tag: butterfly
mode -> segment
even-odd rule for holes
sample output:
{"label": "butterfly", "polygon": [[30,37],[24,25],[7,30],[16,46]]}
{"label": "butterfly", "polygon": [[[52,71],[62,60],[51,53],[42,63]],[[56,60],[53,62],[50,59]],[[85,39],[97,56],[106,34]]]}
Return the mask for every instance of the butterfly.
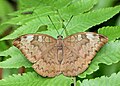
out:
{"label": "butterfly", "polygon": [[107,43],[108,39],[108,38],[100,34],[99,34],[92,32],[78,32],[80,33],[73,34],[65,38],[63,38],[60,34],[56,39],[51,36],[44,34],[28,34],[21,36],[14,40],[13,45],[17,47],[24,55],[29,61],[33,63],[33,66],[32,66],[37,73],[44,77],[54,77],[62,73],[63,74],[66,76],[76,76],[85,71],[93,58],[94,58],[96,54],[103,45]]}

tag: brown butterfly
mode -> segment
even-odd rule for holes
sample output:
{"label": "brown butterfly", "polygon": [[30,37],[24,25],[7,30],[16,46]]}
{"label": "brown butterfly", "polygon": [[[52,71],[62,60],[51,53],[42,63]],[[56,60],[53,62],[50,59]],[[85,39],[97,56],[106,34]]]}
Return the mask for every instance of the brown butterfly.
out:
{"label": "brown butterfly", "polygon": [[108,40],[108,38],[102,35],[96,33],[90,32],[80,32],[82,33],[77,33],[69,36],[63,39],[63,38],[60,34],[56,39],[48,35],[42,34],[32,34],[24,35],[18,38],[13,42],[14,46],[15,46],[20,49],[25,56],[29,61],[33,63],[33,66],[32,66],[37,73],[44,77],[48,76],[49,77],[53,77],[62,73],[66,76],[76,76],[81,73],[85,71],[88,67],[88,65],[96,54],[96,53]]}

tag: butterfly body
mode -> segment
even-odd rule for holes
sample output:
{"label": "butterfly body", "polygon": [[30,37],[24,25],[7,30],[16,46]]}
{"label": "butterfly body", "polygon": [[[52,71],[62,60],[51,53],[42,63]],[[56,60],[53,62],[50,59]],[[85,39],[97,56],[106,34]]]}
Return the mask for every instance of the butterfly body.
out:
{"label": "butterfly body", "polygon": [[57,41],[56,46],[58,49],[58,50],[62,50],[63,48],[63,37],[61,35],[57,37]]}
{"label": "butterfly body", "polygon": [[33,63],[33,66],[32,66],[36,72],[44,77],[53,77],[62,73],[66,76],[76,76],[81,73],[85,71],[88,67],[88,65],[96,54],[96,51],[100,51],[98,50],[108,41],[107,37],[104,36],[96,33],[90,32],[80,32],[82,33],[77,33],[69,36],[63,39],[63,37],[62,36],[58,36],[57,39],[45,34],[30,34],[24,35],[16,39],[13,43],[17,48],[21,50],[21,51],[28,60]]}

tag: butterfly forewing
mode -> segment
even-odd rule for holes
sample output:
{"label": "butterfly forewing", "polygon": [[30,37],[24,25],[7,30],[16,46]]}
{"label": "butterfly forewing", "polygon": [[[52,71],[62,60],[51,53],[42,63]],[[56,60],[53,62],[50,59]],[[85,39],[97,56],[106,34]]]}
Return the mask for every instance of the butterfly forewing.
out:
{"label": "butterfly forewing", "polygon": [[47,35],[41,34],[42,35],[36,34],[27,34],[29,35],[25,35],[18,38],[13,42],[14,45],[19,48],[22,52],[28,59],[29,60],[33,63],[35,62],[41,57],[42,53],[45,53],[47,49],[48,50],[50,47],[51,45],[51,47],[54,46],[56,43],[56,39],[55,39],[52,37]]}
{"label": "butterfly forewing", "polygon": [[81,73],[85,71],[88,67],[88,65],[96,54],[97,51],[106,43],[107,43],[108,40],[107,37],[103,36],[102,35],[90,32],[83,32],[85,33],[80,33],[74,34],[65,38],[64,41],[65,48],[64,49],[64,59],[61,65],[61,68],[64,75],[69,76],[76,76]]}

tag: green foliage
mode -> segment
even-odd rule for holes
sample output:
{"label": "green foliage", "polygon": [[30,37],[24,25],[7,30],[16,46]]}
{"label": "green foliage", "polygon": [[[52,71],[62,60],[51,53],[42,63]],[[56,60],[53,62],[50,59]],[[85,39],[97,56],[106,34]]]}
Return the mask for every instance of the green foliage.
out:
{"label": "green foliage", "polygon": [[13,46],[14,47],[12,47],[7,50],[0,53],[0,56],[11,56],[11,58],[9,58],[5,61],[0,62],[0,68],[19,68],[23,66],[26,67],[31,67],[31,66],[30,62],[26,59],[25,58],[23,54],[21,54],[21,53],[17,48]]}
{"label": "green foliage", "polygon": [[[13,9],[12,8],[8,3],[6,0],[0,0],[0,23],[4,22],[4,21],[8,20],[9,17],[5,15],[8,15],[8,13],[12,12]],[[0,35],[7,29],[8,29],[9,26],[7,25],[0,25]],[[4,11],[4,9],[5,9],[5,10]]]}
{"label": "green foliage", "polygon": [[[12,8],[6,0],[0,0],[0,38],[1,38],[3,34],[4,34],[7,29],[8,31],[8,28],[12,25],[1,25],[1,23],[2,23],[9,19],[8,15],[7,17],[8,13],[12,12],[13,9]],[[1,41],[3,42],[0,42],[0,51],[2,51],[6,49],[7,49],[8,46],[4,43],[6,42]]]}
{"label": "green foliage", "polygon": [[109,27],[104,27],[99,29],[98,32],[103,34],[104,35],[108,37],[109,41],[116,41],[114,40],[120,37],[120,26],[115,26],[117,27],[113,26],[114,27],[110,26],[112,27],[107,26]]}
{"label": "green foliage", "polygon": [[[79,1],[74,1],[68,6],[62,9],[60,9],[60,12],[62,17],[66,18],[66,16],[70,16],[69,17],[72,15],[77,15],[81,13],[83,13],[89,11],[92,7],[93,9],[93,6],[99,1],[97,0],[77,0]],[[79,9],[78,10],[78,8],[79,8]],[[71,12],[71,10],[72,10],[72,11]]]}
{"label": "green foliage", "polygon": [[[104,22],[105,21],[106,21],[112,17],[120,11],[120,6],[115,6],[117,7],[104,8],[99,10],[91,11],[88,13],[80,14],[73,17],[73,19],[72,19],[67,27],[67,28],[69,35],[77,32],[81,32],[85,31],[90,28],[94,26]],[[54,33],[52,31],[53,31],[52,29],[54,28],[51,22],[47,16],[46,15],[43,17],[39,17],[45,13],[43,11],[43,14],[37,14],[37,17],[36,15],[32,16],[28,15],[27,17],[27,15],[23,15],[19,16],[16,18],[14,18],[8,22],[6,23],[11,23],[16,22],[13,24],[17,23],[15,24],[21,24],[19,25],[23,24],[20,22],[24,22],[26,24],[24,24],[11,34],[7,36],[0,40],[16,39],[15,38],[17,37],[24,34],[32,33],[36,33],[38,31],[39,27],[43,25],[47,25],[48,26],[49,34],[47,30],[47,34],[51,35],[52,36],[56,35],[54,34],[53,35],[50,33]],[[57,28],[61,29],[61,22],[55,18],[58,18],[58,16],[53,17],[53,14],[51,17],[54,23],[55,25],[56,23]],[[46,8],[44,7],[40,8],[42,9],[42,10]],[[31,20],[29,21],[25,19],[31,19],[33,20]],[[67,20],[65,23],[65,25],[67,21],[68,22]],[[35,18],[33,19],[31,18]],[[32,24],[32,28],[31,26]],[[45,33],[44,31],[43,33]],[[81,23],[78,23],[79,22]]]}
{"label": "green foliage", "polygon": [[72,79],[69,78],[62,75],[58,76],[54,78],[44,78],[40,76],[34,72],[30,72],[26,73],[22,75],[18,74],[20,75],[13,74],[13,75],[6,78],[0,81],[0,86],[61,86],[62,83],[62,86],[66,86],[66,84],[69,86],[70,86],[71,82],[72,84]]}
{"label": "green foliage", "polygon": [[[90,28],[94,26],[104,22],[105,21],[106,21],[112,17],[120,11],[120,6],[116,6],[116,7],[105,8],[103,9],[92,11],[91,11],[87,13],[82,14],[74,17],[69,24],[67,28],[68,28],[70,34],[78,32],[82,32],[85,31]],[[81,23],[78,23],[79,22]]]}
{"label": "green foliage", "polygon": [[88,80],[89,79],[83,80],[82,84],[79,80],[77,83],[77,86],[120,86],[120,80],[119,82],[120,78],[119,75],[120,77],[120,73],[119,71],[116,75],[115,73],[113,74],[109,77],[103,76],[99,78],[92,79]]}
{"label": "green foliage", "polygon": [[[42,33],[50,35],[56,38],[58,34],[55,29],[48,16],[48,14],[51,18],[58,31],[61,33],[64,28],[65,30],[65,26],[67,25],[66,29],[62,35],[67,36],[67,34],[70,35],[77,32],[82,32],[87,31],[94,30],[93,26],[94,27],[108,21],[110,19],[120,12],[120,5],[112,7],[108,7],[111,3],[103,6],[99,9],[98,10],[99,6],[96,7],[94,6],[98,4],[99,0],[46,0],[19,0],[19,6],[20,10],[17,11],[8,15],[13,16],[10,20],[4,22],[2,25],[16,25],[17,29],[13,31],[13,33],[3,37],[0,41],[9,40],[14,39],[22,35],[32,33]],[[99,64],[113,65],[111,64],[120,62],[120,52],[119,54],[120,46],[120,40],[119,42],[120,34],[120,27],[118,26],[109,26],[109,23],[107,26],[103,26],[100,28],[94,29],[99,33],[104,35],[108,37],[109,38],[109,42],[105,45],[103,47],[97,54],[92,61],[90,65],[86,71],[81,74],[77,76],[77,85],[80,86],[96,86],[96,82],[98,86],[101,82],[105,81],[102,84],[102,86],[113,86],[118,85],[120,81],[119,77],[120,73],[116,74],[113,74],[109,77],[104,77],[104,76],[93,79],[87,80],[87,75],[90,75],[96,71],[99,70]],[[4,79],[0,80],[0,86],[37,86],[61,86],[61,84],[64,86],[70,86],[71,83],[73,83],[72,77],[66,77],[62,75],[57,76],[53,78],[44,78],[34,72],[27,72],[22,75],[17,75],[13,74],[13,75]],[[4,61],[0,62],[0,68],[19,68],[23,66],[26,68],[31,68],[32,65],[15,46],[10,47],[10,48],[2,52],[0,52],[0,57],[1,55],[3,59],[5,57],[9,57]],[[31,12],[31,14],[24,14],[27,12]],[[113,80],[113,84],[112,82],[108,83],[108,81],[110,81]],[[70,20],[71,16],[73,16],[74,17]],[[83,81],[80,80],[82,77]],[[103,7],[107,7],[108,8],[103,8]]]}

